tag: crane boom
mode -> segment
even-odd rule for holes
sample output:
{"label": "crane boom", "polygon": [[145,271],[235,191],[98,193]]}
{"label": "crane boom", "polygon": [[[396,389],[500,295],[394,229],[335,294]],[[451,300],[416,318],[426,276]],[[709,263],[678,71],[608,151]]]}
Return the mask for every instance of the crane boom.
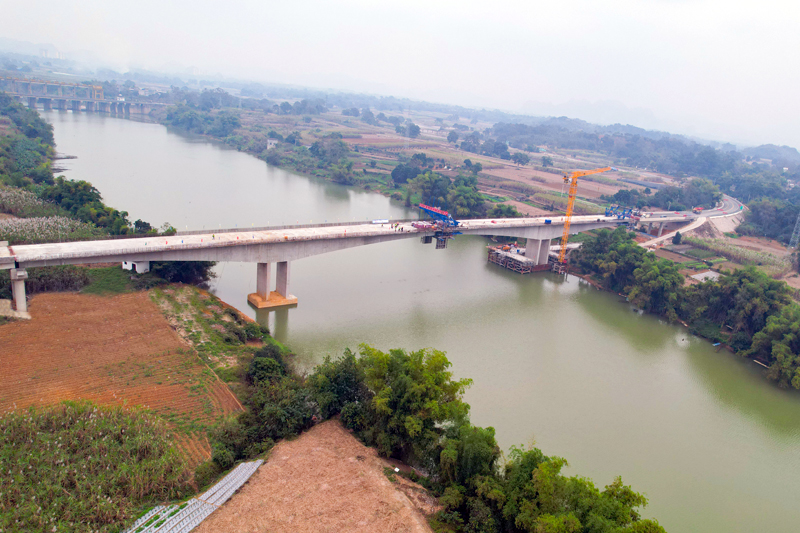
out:
{"label": "crane boom", "polygon": [[564,224],[564,229],[561,241],[561,246],[558,261],[559,264],[563,265],[565,261],[570,224],[577,192],[578,178],[579,177],[595,174],[617,169],[613,167],[605,167],[591,170],[576,171],[564,176],[564,183],[570,183],[566,213]]}

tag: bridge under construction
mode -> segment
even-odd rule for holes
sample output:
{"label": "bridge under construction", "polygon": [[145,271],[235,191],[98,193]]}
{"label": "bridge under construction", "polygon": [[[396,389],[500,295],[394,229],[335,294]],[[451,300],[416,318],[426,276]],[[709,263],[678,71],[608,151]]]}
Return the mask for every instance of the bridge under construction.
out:
{"label": "bridge under construction", "polygon": [[[257,290],[247,298],[255,307],[266,308],[295,304],[297,300],[290,292],[290,261],[354,247],[416,237],[423,242],[438,242],[445,237],[440,227],[425,221],[394,221],[382,220],[362,222],[219,230],[213,233],[207,231],[183,232],[170,236],[152,236],[30,245],[8,246],[0,242],[0,269],[10,269],[15,310],[26,314],[25,283],[28,268],[54,265],[120,262],[126,268],[140,272],[148,271],[150,261],[209,261],[257,263]],[[564,217],[534,218],[459,220],[456,234],[526,238],[528,243],[525,256],[538,264],[546,264],[552,239],[560,237],[563,231]],[[576,232],[615,226],[623,222],[618,217],[594,216],[572,216],[572,229]],[[272,263],[276,263],[276,286],[273,291],[271,281]]]}

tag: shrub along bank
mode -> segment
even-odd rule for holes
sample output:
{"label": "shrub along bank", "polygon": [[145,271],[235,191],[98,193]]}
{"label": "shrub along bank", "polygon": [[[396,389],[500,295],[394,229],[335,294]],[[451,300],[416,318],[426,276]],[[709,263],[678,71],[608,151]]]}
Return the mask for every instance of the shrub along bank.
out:
{"label": "shrub along bank", "polygon": [[654,521],[642,519],[638,510],[647,500],[623,484],[619,478],[601,490],[586,478],[563,476],[564,458],[546,456],[538,449],[513,448],[503,467],[499,463],[501,453],[491,428],[478,428],[469,423],[469,406],[461,399],[471,380],[453,380],[445,353],[435,350],[383,352],[363,344],[357,355],[347,350],[339,360],[326,359],[306,380],[290,373],[284,351],[275,343],[257,351],[248,368],[247,411],[234,420],[227,421],[212,435],[213,460],[197,468],[197,480],[206,482],[238,460],[257,455],[271,448],[275,440],[298,434],[316,421],[339,415],[343,424],[384,456],[400,459],[427,473],[426,477],[412,476],[439,497],[444,510],[430,519],[435,531],[530,532],[659,532],[664,530]]}
{"label": "shrub along bank", "polygon": [[665,317],[671,321],[682,320],[688,324],[691,332],[715,342],[725,342],[742,356],[756,358],[769,367],[767,376],[784,387],[791,386],[800,390],[800,345],[797,334],[800,329],[800,307],[791,301],[789,286],[771,278],[753,266],[737,270],[714,281],[709,280],[696,285],[684,286],[684,279],[675,264],[665,259],[659,259],[633,241],[632,235],[620,227],[613,231],[601,230],[572,255],[572,264],[595,279],[606,289],[626,295],[632,304],[648,312]]}

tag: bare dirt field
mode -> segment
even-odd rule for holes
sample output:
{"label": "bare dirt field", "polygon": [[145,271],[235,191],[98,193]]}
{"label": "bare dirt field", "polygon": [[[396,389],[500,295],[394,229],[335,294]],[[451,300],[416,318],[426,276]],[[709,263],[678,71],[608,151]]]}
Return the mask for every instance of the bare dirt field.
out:
{"label": "bare dirt field", "polygon": [[163,416],[180,430],[179,443],[193,463],[206,459],[211,451],[204,437],[194,437],[194,431],[221,415],[239,411],[239,403],[225,384],[216,377],[172,328],[147,293],[140,292],[109,297],[60,293],[41,294],[32,297],[29,308],[34,320],[16,322],[0,326],[0,366],[3,370],[3,378],[0,382],[0,413],[18,408],[55,403],[63,400],[86,399],[105,404],[142,405]]}
{"label": "bare dirt field", "polygon": [[232,499],[215,512],[196,529],[196,533],[315,532],[430,532],[424,515],[436,512],[435,502],[422,488],[399,476],[393,484],[383,471],[390,464],[377,457],[375,450],[365,447],[334,419],[316,426],[293,441],[281,441],[271,452],[268,460]]}
{"label": "bare dirt field", "polygon": [[691,259],[669,251],[663,249],[659,249],[654,252],[657,257],[663,258],[678,263],[682,263],[696,261],[696,260]]}

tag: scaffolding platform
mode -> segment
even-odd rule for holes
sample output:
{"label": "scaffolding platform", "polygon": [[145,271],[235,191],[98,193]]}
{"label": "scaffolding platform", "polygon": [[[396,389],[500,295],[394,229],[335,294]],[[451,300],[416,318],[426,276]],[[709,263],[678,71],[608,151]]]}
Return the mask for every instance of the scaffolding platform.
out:
{"label": "scaffolding platform", "polygon": [[507,245],[505,246],[488,247],[488,261],[518,273],[523,274],[550,270],[551,266],[547,263],[538,266],[535,261],[523,255],[526,249]]}

